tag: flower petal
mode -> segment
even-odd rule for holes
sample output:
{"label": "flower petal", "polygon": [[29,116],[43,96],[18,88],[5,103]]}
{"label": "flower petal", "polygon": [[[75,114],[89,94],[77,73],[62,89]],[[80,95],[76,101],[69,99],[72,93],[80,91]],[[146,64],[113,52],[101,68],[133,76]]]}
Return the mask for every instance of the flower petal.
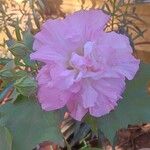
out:
{"label": "flower petal", "polygon": [[123,77],[121,78],[102,78],[96,81],[93,81],[93,86],[98,92],[99,93],[100,93],[106,96],[111,99],[111,98],[116,101],[117,101],[121,98],[121,94],[122,94],[125,88],[125,78]]}
{"label": "flower petal", "polygon": [[40,69],[37,76],[38,84],[40,86],[46,84],[48,84],[51,80],[51,78],[49,68],[52,66],[48,65],[46,65],[41,68],[43,69]]}
{"label": "flower petal", "polygon": [[114,32],[107,33],[103,30],[105,25],[109,19],[109,16],[104,13],[100,10],[82,10],[68,16],[64,19],[47,20],[42,27],[40,32],[36,34],[33,48],[35,52],[31,54],[31,58],[46,63],[39,72],[37,78],[39,87],[38,90],[38,99],[41,104],[43,109],[49,111],[58,109],[67,105],[69,112],[74,119],[81,121],[84,115],[89,111],[91,115],[99,117],[108,113],[116,107],[118,101],[122,98],[121,96],[125,88],[125,78],[132,80],[139,67],[139,61],[132,56],[132,48],[128,37]]}
{"label": "flower petal", "polygon": [[88,111],[88,109],[86,109],[82,106],[81,101],[82,98],[81,98],[80,94],[74,94],[67,103],[67,107],[69,111],[71,116],[75,119],[79,121],[81,121],[81,120]]}
{"label": "flower petal", "polygon": [[84,67],[85,63],[85,61],[84,57],[77,55],[79,54],[73,53],[72,54],[72,58],[71,56],[70,64],[71,66],[79,69]]}
{"label": "flower petal", "polygon": [[100,117],[104,115],[109,113],[110,111],[114,109],[114,108],[117,104],[116,105],[115,101],[113,102],[109,100],[111,99],[101,94],[99,94],[98,98],[99,96],[99,98],[95,105],[93,107],[89,108],[89,111],[91,115],[96,117]]}
{"label": "flower petal", "polygon": [[130,46],[130,42],[128,37],[124,35],[116,33],[117,32],[111,31],[113,32],[110,32],[106,33],[104,31],[102,35],[101,33],[101,36],[98,41],[99,42],[99,46],[103,46],[100,48],[103,48],[104,51],[104,48],[106,52],[108,48],[109,50],[110,48],[114,50],[118,53],[127,52],[132,53],[132,47]]}
{"label": "flower petal", "polygon": [[70,93],[63,91],[61,91],[57,89],[52,87],[52,88],[48,86],[43,85],[39,87],[38,92],[38,99],[41,104],[42,108],[43,109],[47,111],[49,111],[57,109],[64,107],[67,102],[68,98],[69,100]]}
{"label": "flower petal", "polygon": [[132,80],[134,77],[139,68],[140,60],[135,59],[134,56],[133,56],[130,54],[122,54],[122,55],[117,58],[119,58],[117,62],[117,65],[113,67],[114,70],[120,74],[125,76],[128,80]]}
{"label": "flower petal", "polygon": [[68,26],[71,27],[71,30],[77,33],[79,36],[80,37],[79,40],[84,42],[87,41],[91,41],[89,40],[94,39],[95,35],[96,35],[102,31],[103,31],[105,25],[108,21],[109,20],[109,16],[100,10],[82,10],[77,12],[76,12],[73,14],[66,17],[66,21],[68,22]]}
{"label": "flower petal", "polygon": [[65,57],[61,55],[61,54],[56,51],[53,50],[50,46],[46,45],[45,46],[41,46],[41,50],[36,51],[30,55],[30,57],[31,59],[40,61],[46,63],[54,63],[52,62],[58,63],[59,60],[59,63],[65,63]]}
{"label": "flower petal", "polygon": [[84,108],[88,108],[94,106],[96,101],[97,101],[98,94],[90,84],[91,83],[86,82],[85,84],[84,82],[83,92],[82,92],[83,106]]}

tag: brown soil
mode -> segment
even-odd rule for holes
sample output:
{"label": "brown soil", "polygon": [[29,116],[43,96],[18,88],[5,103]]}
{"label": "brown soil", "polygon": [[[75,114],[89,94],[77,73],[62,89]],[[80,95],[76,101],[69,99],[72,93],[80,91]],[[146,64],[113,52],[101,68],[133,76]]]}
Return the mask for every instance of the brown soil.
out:
{"label": "brown soil", "polygon": [[121,150],[138,150],[142,149],[145,150],[142,148],[148,148],[147,150],[149,149],[150,150],[150,124],[146,124],[144,125],[138,126],[140,125],[134,126],[129,126],[128,129],[123,129],[118,132],[118,143],[116,149]]}

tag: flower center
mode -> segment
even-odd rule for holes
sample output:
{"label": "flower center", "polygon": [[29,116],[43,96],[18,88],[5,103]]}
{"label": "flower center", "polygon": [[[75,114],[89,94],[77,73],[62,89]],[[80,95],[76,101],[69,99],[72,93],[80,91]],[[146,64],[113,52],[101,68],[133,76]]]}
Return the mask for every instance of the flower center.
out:
{"label": "flower center", "polygon": [[83,53],[84,51],[83,56],[76,54],[78,53],[73,52],[71,58],[69,62],[69,68],[67,69],[73,69],[84,72],[90,71],[94,72],[97,71],[98,67],[97,69],[97,64],[96,57],[94,55],[94,42],[89,41],[85,43],[84,46]]}

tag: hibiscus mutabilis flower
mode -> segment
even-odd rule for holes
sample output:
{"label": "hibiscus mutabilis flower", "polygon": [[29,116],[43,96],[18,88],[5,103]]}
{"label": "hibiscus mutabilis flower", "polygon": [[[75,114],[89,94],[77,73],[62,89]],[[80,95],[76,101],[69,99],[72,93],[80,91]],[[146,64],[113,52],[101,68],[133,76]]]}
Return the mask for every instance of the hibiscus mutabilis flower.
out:
{"label": "hibiscus mutabilis flower", "polygon": [[132,80],[136,73],[139,67],[139,61],[132,56],[132,49],[128,37],[114,32],[105,33],[104,28],[109,19],[109,16],[104,13],[100,10],[91,10],[87,11],[83,10],[68,16],[64,19],[47,20],[43,25],[40,32],[36,34],[33,48],[35,52],[31,54],[31,59],[37,60],[43,62],[46,64],[42,67],[37,76],[38,86],[38,99],[43,109],[47,111],[55,110],[67,106],[68,110],[73,118],[80,121],[88,111],[92,116],[99,117],[108,113],[116,107],[118,101],[122,98],[121,96],[125,88],[125,78]]}

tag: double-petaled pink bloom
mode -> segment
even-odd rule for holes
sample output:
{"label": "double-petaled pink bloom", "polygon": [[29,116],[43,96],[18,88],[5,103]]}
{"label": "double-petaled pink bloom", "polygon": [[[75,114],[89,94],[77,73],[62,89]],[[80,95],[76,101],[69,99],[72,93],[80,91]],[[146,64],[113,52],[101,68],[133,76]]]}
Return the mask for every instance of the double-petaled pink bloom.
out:
{"label": "double-petaled pink bloom", "polygon": [[88,11],[80,11],[68,16],[64,19],[47,20],[42,27],[41,31],[35,35],[35,39],[33,48],[35,52],[31,54],[31,59],[37,60],[46,63],[39,72],[37,78],[39,87],[38,90],[38,99],[43,109],[49,111],[61,108],[66,105],[72,117],[80,121],[88,111],[92,116],[99,117],[108,113],[117,106],[117,101],[121,99],[121,96],[125,88],[125,78],[132,80],[139,67],[139,61],[132,56],[132,49],[128,37],[112,32],[107,33],[103,30],[105,25],[109,21],[109,16],[105,14],[100,10],[90,10]]}

